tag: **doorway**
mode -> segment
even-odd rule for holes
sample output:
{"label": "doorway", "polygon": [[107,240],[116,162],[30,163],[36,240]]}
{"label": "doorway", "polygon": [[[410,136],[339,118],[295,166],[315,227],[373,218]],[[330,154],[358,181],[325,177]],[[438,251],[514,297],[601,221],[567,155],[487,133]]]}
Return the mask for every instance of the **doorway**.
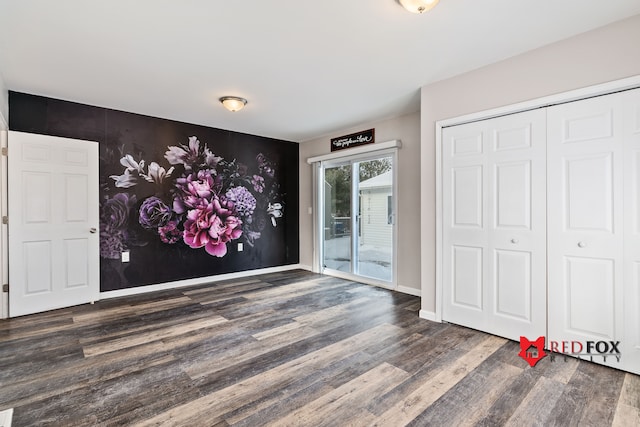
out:
{"label": "doorway", "polygon": [[394,176],[395,152],[386,152],[322,162],[320,167],[319,210],[321,215],[320,224],[320,265],[323,273],[345,277],[356,276],[358,280],[390,288],[394,287],[395,279],[395,181]]}

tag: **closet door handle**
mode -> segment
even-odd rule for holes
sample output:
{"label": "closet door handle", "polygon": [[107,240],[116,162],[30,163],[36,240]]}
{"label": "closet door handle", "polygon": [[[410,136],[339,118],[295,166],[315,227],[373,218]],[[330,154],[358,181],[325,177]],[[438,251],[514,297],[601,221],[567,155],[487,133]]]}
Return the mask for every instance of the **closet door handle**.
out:
{"label": "closet door handle", "polygon": [[581,248],[585,248],[587,246],[586,243],[582,242],[578,242],[577,246]]}
{"label": "closet door handle", "polygon": [[511,241],[512,244],[516,244],[520,242],[519,241],[517,238],[512,238]]}

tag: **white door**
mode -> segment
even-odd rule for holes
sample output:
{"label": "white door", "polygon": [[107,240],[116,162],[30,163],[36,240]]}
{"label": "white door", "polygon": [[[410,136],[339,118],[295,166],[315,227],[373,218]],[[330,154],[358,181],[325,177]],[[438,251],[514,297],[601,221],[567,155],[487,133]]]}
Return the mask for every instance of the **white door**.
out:
{"label": "white door", "polygon": [[9,282],[9,313],[12,317],[85,303],[97,300],[99,296],[99,234],[97,230],[99,222],[98,177],[98,143],[10,131],[8,143]]}
{"label": "white door", "polygon": [[622,356],[625,369],[640,375],[640,89],[622,94],[623,103],[624,165],[624,276],[625,283],[624,290],[625,315],[624,320],[625,332],[623,337]]}
{"label": "white door", "polygon": [[[623,173],[624,159],[623,142],[622,97],[614,94],[548,108],[548,265],[549,287],[549,341],[615,341],[622,340],[623,316]],[[605,364],[619,368],[620,364],[615,357],[609,357]],[[595,357],[593,362],[604,363],[604,358]]]}
{"label": "white door", "polygon": [[448,128],[443,131],[443,320],[517,340],[521,335],[533,339],[546,334],[546,314],[545,153],[545,114],[543,110],[536,110]]}

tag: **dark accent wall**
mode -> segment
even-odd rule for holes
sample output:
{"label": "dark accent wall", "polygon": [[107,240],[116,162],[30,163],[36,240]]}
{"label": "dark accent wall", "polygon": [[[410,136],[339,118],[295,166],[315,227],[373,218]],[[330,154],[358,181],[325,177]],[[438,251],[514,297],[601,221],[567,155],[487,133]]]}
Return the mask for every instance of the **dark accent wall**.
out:
{"label": "dark accent wall", "polygon": [[[10,91],[9,96],[9,130],[96,141],[100,144],[100,290],[105,291],[299,263],[298,144],[290,142],[169,120]],[[120,253],[129,250],[130,262],[122,263]],[[243,251],[238,251],[238,243],[242,243]]]}

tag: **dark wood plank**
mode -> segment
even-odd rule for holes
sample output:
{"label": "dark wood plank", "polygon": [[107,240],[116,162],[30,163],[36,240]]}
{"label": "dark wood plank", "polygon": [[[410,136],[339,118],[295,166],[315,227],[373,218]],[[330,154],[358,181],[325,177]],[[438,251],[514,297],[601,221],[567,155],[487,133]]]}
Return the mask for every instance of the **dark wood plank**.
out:
{"label": "dark wood plank", "polygon": [[558,399],[547,421],[548,425],[568,425],[572,426],[593,425],[611,425],[625,373],[607,367],[588,362],[580,362],[573,376],[564,389],[563,393]]}

